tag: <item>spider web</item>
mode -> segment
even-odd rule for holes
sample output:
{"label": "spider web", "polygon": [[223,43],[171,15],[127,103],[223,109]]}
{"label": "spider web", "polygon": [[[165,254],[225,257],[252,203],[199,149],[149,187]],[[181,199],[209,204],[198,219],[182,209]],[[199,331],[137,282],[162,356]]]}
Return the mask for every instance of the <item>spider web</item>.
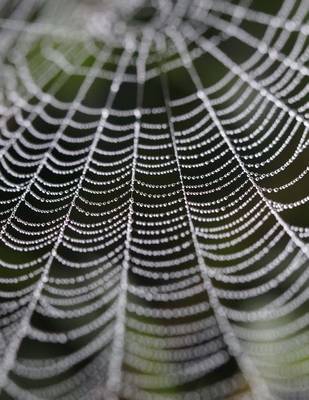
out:
{"label": "spider web", "polygon": [[308,235],[308,81],[308,2],[283,0],[267,4],[255,1],[76,1],[0,0],[1,60],[0,209],[1,248],[0,255],[0,399],[129,399],[136,400],[191,399],[306,399],[308,395]]}

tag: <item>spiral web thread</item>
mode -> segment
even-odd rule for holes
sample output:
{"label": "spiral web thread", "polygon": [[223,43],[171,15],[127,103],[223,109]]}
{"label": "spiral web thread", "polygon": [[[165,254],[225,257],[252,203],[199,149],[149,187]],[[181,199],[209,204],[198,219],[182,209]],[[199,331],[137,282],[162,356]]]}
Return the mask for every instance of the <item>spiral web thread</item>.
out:
{"label": "spiral web thread", "polygon": [[277,1],[267,7],[256,1],[194,0],[143,2],[0,0],[1,60],[0,139],[0,375],[1,399],[154,399],[243,399],[307,399],[309,394],[308,313],[308,159],[308,1]]}

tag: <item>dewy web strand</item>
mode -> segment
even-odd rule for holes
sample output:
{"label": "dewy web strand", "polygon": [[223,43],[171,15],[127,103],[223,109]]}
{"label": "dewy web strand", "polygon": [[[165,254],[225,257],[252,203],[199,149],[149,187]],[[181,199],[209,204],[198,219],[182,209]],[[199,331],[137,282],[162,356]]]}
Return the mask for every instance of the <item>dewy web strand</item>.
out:
{"label": "dewy web strand", "polygon": [[115,335],[112,347],[112,355],[110,360],[108,377],[106,386],[112,398],[118,399],[121,388],[121,373],[124,355],[124,344],[125,328],[126,310],[128,283],[128,273],[130,266],[130,250],[132,229],[132,225],[134,214],[134,199],[136,167],[138,155],[139,137],[141,129],[142,109],[145,75],[145,66],[147,62],[148,53],[152,42],[152,37],[153,33],[146,32],[141,42],[139,50],[139,55],[137,59],[137,101],[136,108],[134,112],[134,116],[136,120],[134,124],[134,140],[133,149],[132,172],[130,188],[130,196],[128,216],[126,235],[125,246],[120,283],[120,291],[117,308],[117,319],[115,325]]}
{"label": "dewy web strand", "polygon": [[[35,309],[45,284],[48,280],[48,275],[59,245],[62,241],[64,232],[69,221],[70,215],[75,203],[76,198],[77,198],[91,160],[101,134],[104,129],[104,126],[108,117],[108,112],[109,108],[112,104],[116,91],[111,91],[107,101],[106,107],[102,112],[101,120],[98,125],[96,133],[93,138],[89,153],[75,191],[71,204],[61,228],[56,242],[47,261],[40,279],[34,291],[33,296],[26,313],[21,322],[21,325],[15,338],[12,338],[3,361],[0,378],[0,387],[2,389],[6,382],[7,375],[14,364],[17,352],[20,344],[26,334],[32,314]],[[115,76],[114,84],[118,86],[121,82],[121,78],[123,73],[126,68],[133,49],[132,43],[132,39],[128,39],[128,46],[129,50],[124,50],[123,60],[119,63],[118,70]],[[39,167],[36,174],[31,180],[25,193],[21,198],[10,217],[10,219],[14,218],[17,209],[22,201],[24,201],[25,196],[43,167],[49,153],[47,152],[45,157]],[[79,94],[81,99],[95,78],[86,78],[84,84],[81,88]],[[69,112],[67,118],[71,118],[75,111],[74,102]],[[61,127],[53,142],[55,144],[61,136],[62,131]],[[95,72],[98,69],[102,62],[99,57],[94,68]],[[7,225],[3,227],[3,234]],[[66,126],[64,122],[62,130]],[[54,147],[52,143],[50,150]]]}
{"label": "dewy web strand", "polygon": [[[232,356],[236,358],[240,366],[252,387],[252,391],[255,399],[261,398],[265,399],[272,399],[266,385],[261,380],[258,373],[255,368],[250,359],[248,359],[242,350],[224,311],[221,307],[220,302],[216,294],[216,289],[212,286],[211,279],[207,273],[207,268],[204,261],[197,237],[195,233],[195,228],[192,220],[190,208],[187,198],[186,190],[183,179],[181,169],[181,165],[178,154],[174,128],[171,122],[170,123],[169,127],[171,134],[171,138],[173,145],[179,177],[181,183],[182,193],[193,243],[199,268],[203,277],[205,288],[209,297],[209,301],[214,310],[215,315],[222,332],[224,339],[228,346]],[[169,90],[167,84],[166,77],[163,70],[162,75],[162,81],[163,93],[166,100],[166,107],[168,120],[172,121],[172,114],[169,106],[170,100]],[[180,54],[186,55],[180,49]]]}

